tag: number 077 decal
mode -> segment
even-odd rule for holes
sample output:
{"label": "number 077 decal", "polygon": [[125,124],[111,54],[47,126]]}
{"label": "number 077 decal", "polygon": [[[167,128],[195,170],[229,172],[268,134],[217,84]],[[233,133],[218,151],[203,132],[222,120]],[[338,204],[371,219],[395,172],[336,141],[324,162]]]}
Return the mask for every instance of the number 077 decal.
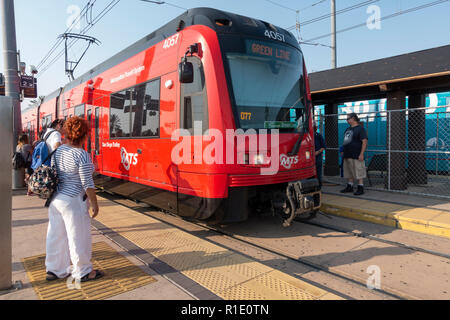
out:
{"label": "number 077 decal", "polygon": [[167,49],[177,44],[178,39],[179,37],[179,33],[178,33],[173,36],[168,38],[164,41],[163,49]]}

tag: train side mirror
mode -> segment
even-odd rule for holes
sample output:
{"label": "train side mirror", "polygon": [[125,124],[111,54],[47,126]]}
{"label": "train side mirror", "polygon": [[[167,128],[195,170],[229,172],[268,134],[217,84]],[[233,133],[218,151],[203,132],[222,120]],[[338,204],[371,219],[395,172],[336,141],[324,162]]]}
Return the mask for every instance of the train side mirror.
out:
{"label": "train side mirror", "polygon": [[180,64],[179,65],[179,79],[180,83],[193,83],[194,79],[194,74],[193,65],[192,63],[187,61],[188,60],[184,58]]}

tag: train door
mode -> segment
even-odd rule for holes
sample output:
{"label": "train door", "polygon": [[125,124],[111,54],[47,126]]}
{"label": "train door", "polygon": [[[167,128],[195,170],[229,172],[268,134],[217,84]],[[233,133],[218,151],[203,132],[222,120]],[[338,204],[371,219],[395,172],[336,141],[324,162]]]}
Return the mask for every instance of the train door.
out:
{"label": "train door", "polygon": [[[195,171],[201,170],[203,160],[197,158],[198,153],[194,144],[195,139],[202,139],[198,134],[203,135],[205,131],[209,129],[209,120],[207,98],[206,86],[204,70],[201,60],[196,57],[188,57],[188,61],[193,64],[194,80],[192,83],[181,84],[180,89],[180,128],[186,130],[190,133],[191,139],[190,161],[194,164],[199,164]],[[201,186],[204,182],[200,180],[194,175],[189,175],[191,168],[189,164],[182,164],[179,169],[178,176],[179,206],[184,200],[182,194],[188,194],[192,195],[194,193],[199,196],[202,196]],[[201,125],[201,132],[197,133],[195,129]],[[180,215],[184,214],[180,212]]]}
{"label": "train door", "polygon": [[96,134],[92,131],[94,130],[93,121],[92,109],[93,109],[91,105],[87,105],[86,108],[86,118],[88,125],[88,138],[86,144],[86,150],[91,156],[92,161],[94,160],[94,156],[93,154],[94,152],[92,146],[92,140]]}
{"label": "train door", "polygon": [[100,107],[96,106],[94,106],[94,117],[93,121],[94,125],[93,136],[94,140],[93,141],[93,163],[94,161],[96,171],[98,171],[102,170],[102,155],[100,151]]}

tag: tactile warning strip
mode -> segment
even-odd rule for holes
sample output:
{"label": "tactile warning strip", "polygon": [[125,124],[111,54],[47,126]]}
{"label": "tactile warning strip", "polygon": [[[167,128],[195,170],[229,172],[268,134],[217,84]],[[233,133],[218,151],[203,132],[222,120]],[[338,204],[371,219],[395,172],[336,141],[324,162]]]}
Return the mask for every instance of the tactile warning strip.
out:
{"label": "tactile warning strip", "polygon": [[36,256],[23,259],[24,266],[33,287],[36,293],[41,300],[94,300],[105,299],[157,281],[146,273],[104,242],[93,243],[92,252],[92,261],[94,269],[99,269],[105,272],[105,276],[97,280],[80,283],[80,289],[77,289],[75,282],[67,284],[67,279],[61,279],[49,282],[45,279],[46,275],[45,264],[45,255]]}
{"label": "tactile warning strip", "polygon": [[[150,217],[139,213],[119,204],[114,205],[106,199],[99,197],[100,205],[104,203],[108,205],[108,210],[103,210],[97,220],[133,243],[209,290],[221,298],[229,300],[253,300],[257,299],[284,300],[301,300],[342,299],[338,296],[248,258],[244,256],[183,231]],[[114,208],[111,215],[109,208]],[[119,213],[123,211],[123,217]]]}

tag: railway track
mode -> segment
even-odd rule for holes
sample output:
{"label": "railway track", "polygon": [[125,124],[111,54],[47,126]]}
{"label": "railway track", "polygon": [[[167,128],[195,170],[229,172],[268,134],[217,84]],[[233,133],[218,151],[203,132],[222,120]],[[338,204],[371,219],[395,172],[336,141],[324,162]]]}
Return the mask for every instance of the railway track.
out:
{"label": "railway track", "polygon": [[[326,266],[306,260],[301,257],[296,256],[255,240],[250,240],[244,236],[234,234],[226,230],[219,226],[212,225],[202,222],[184,219],[176,215],[145,205],[138,211],[160,221],[168,224],[177,228],[186,229],[187,226],[192,225],[203,228],[206,232],[200,237],[205,238],[214,234],[228,237],[243,244],[257,248],[284,258],[324,273],[336,279],[346,281],[365,290],[369,290],[366,283],[359,278],[347,273],[335,270],[331,270]],[[365,232],[356,232],[352,230],[323,223],[316,222],[313,220],[306,222],[296,222],[301,224],[314,226],[326,230],[378,242],[393,246],[427,254],[446,259],[450,259],[448,254],[417,247],[399,242],[383,239]],[[371,292],[376,292],[381,298],[388,299],[419,299],[416,297],[389,287],[384,286],[380,289],[372,289]],[[133,201],[113,194],[108,198],[115,202],[133,209],[137,209],[131,205],[136,203]],[[127,205],[122,199],[126,199]]]}

